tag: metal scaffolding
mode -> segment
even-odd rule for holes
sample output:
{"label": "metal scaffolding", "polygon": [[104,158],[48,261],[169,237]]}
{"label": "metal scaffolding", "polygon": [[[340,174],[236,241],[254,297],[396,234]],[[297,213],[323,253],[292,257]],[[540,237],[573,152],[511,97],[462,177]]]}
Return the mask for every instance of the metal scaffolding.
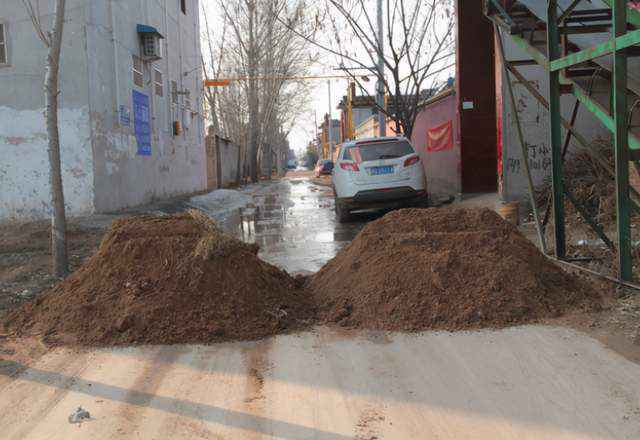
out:
{"label": "metal scaffolding", "polygon": [[[635,104],[629,109],[628,94],[640,92],[628,88],[628,57],[637,55],[640,43],[640,10],[628,7],[627,0],[600,0],[603,7],[595,7],[593,1],[583,8],[583,0],[485,0],[485,14],[494,23],[499,42],[499,51],[510,88],[509,72],[548,110],[550,125],[550,137],[552,172],[551,179],[551,209],[554,221],[555,256],[560,260],[567,261],[564,202],[565,196],[608,247],[617,251],[620,281],[632,281],[632,269],[630,218],[633,210],[640,214],[639,195],[629,184],[629,162],[640,160],[640,139],[629,130],[630,116]],[[571,137],[615,178],[617,241],[610,240],[601,226],[578,202],[565,185],[564,162],[567,148]],[[574,127],[577,109],[581,105],[596,116],[613,135],[615,167],[610,167],[608,163]],[[578,78],[604,76],[611,79],[611,112],[593,98],[589,86],[585,86]],[[520,72],[517,65],[536,63],[548,72],[549,91],[547,100]],[[500,35],[507,35],[516,45],[530,56],[532,60],[506,61]],[[609,31],[611,37],[587,48],[581,48],[571,42],[569,36],[578,36],[601,35]],[[562,94],[572,94],[576,100],[571,120],[567,121],[561,115],[560,99]],[[540,223],[537,205],[533,202],[534,216],[540,232],[546,223],[548,216]],[[596,63],[608,54],[614,61],[604,68]],[[563,127],[567,132],[563,141]]]}

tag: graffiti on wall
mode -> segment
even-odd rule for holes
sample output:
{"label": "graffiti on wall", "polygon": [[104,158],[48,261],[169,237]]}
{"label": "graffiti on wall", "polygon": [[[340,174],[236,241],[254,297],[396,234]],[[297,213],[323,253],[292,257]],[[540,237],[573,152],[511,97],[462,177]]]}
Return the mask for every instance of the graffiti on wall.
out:
{"label": "graffiti on wall", "polygon": [[[524,136],[527,150],[528,163],[532,178],[535,185],[540,185],[551,172],[551,151],[548,138],[548,120],[546,108],[537,101],[520,82],[515,81],[513,85],[517,111]],[[526,187],[525,169],[521,147],[518,134],[517,123],[513,113],[508,113],[506,117],[508,122],[506,128],[505,172],[512,176],[510,181],[511,191],[518,192],[522,188]],[[533,79],[532,84],[536,89],[540,89],[540,82]]]}
{"label": "graffiti on wall", "polygon": [[[551,171],[551,150],[545,141],[542,141],[537,144],[527,144],[527,151],[529,167],[533,175],[540,174],[545,176]],[[507,163],[508,172],[511,174],[519,174],[525,172],[523,162],[524,159],[518,155],[518,156],[509,156]]]}

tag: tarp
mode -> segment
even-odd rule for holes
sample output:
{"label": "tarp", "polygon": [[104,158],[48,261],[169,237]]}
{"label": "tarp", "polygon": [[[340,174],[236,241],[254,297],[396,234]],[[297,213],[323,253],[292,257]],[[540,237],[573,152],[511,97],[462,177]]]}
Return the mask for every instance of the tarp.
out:
{"label": "tarp", "polygon": [[453,148],[453,125],[451,120],[427,130],[427,144],[426,148],[427,152],[435,152],[448,150]]}
{"label": "tarp", "polygon": [[152,152],[151,137],[149,103],[149,97],[146,95],[135,90],[132,91],[135,136],[137,143],[137,154],[144,156],[151,156]]}

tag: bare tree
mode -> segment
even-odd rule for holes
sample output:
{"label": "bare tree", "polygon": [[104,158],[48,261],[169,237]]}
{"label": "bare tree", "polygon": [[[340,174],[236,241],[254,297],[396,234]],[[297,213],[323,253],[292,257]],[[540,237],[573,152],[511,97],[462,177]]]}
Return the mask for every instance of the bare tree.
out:
{"label": "bare tree", "polygon": [[219,4],[223,17],[222,37],[215,38],[210,30],[209,20],[205,12],[205,38],[218,43],[208,45],[210,52],[202,57],[207,77],[220,78],[231,77],[236,79],[228,86],[208,93],[207,97],[215,97],[215,102],[210,102],[209,107],[217,114],[212,120],[219,120],[219,131],[240,145],[243,176],[247,176],[253,181],[257,180],[261,169],[265,169],[267,177],[274,164],[268,164],[272,159],[283,160],[286,141],[286,137],[301,110],[308,102],[308,84],[303,81],[284,79],[305,74],[315,59],[309,50],[309,44],[280,23],[278,18],[295,23],[304,17],[306,7],[303,0],[221,0]]}
{"label": "bare tree", "polygon": [[262,38],[264,29],[261,25],[263,18],[260,13],[260,2],[256,0],[241,0],[229,1],[221,0],[219,4],[235,37],[234,43],[226,54],[232,51],[236,62],[234,67],[236,74],[245,76],[247,79],[243,83],[246,95],[248,119],[248,143],[246,147],[246,156],[248,160],[248,173],[251,181],[256,182],[258,178],[258,113],[259,102],[258,85],[255,79],[258,69],[259,59],[267,49]]}
{"label": "bare tree", "polygon": [[323,17],[324,25],[332,37],[324,40],[316,39],[317,31],[312,27],[296,27],[289,23],[284,23],[295,33],[321,49],[336,56],[341,66],[363,94],[369,94],[362,79],[363,70],[369,76],[378,76],[377,68],[378,54],[383,53],[385,73],[381,79],[385,92],[390,98],[389,106],[382,106],[372,102],[376,109],[394,120],[396,131],[410,137],[423,100],[436,86],[438,75],[454,65],[453,58],[455,53],[454,20],[450,0],[387,0],[385,9],[386,21],[386,38],[379,42],[375,17],[375,7],[370,0],[326,0],[323,9],[316,14]]}
{"label": "bare tree", "polygon": [[[207,44],[208,56],[208,64],[203,53],[201,56],[204,78],[208,80],[213,77],[218,77],[220,73],[220,68],[224,54],[224,48],[226,36],[226,16],[223,17],[222,32],[218,45],[214,45],[215,37],[211,28],[208,13],[204,3],[202,3],[202,13],[205,28],[202,38]],[[216,134],[220,136],[220,124],[217,112],[218,100],[218,87],[204,88],[204,93],[209,113],[210,120]]]}
{"label": "bare tree", "polygon": [[61,171],[60,142],[58,120],[59,70],[64,23],[66,0],[56,0],[55,5],[53,29],[47,32],[41,23],[39,10],[28,0],[23,0],[24,5],[31,20],[38,36],[48,49],[44,84],[45,100],[45,115],[48,140],[48,151],[50,166],[50,181],[53,211],[52,220],[52,241],[53,271],[57,277],[66,277],[69,272],[66,235],[66,220],[64,196]]}

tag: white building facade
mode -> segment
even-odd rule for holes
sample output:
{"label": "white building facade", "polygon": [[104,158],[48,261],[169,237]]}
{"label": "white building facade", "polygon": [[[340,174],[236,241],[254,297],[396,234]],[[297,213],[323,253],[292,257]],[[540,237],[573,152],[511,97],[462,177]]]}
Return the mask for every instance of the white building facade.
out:
{"label": "white building facade", "polygon": [[[112,211],[149,202],[156,199],[199,191],[206,188],[206,174],[203,118],[200,92],[202,88],[198,0],[67,0],[60,77],[59,111],[63,181],[68,214],[73,215]],[[3,0],[0,10],[0,221],[45,218],[51,214],[47,140],[44,117],[44,98],[43,85],[47,50],[37,36],[21,0]],[[46,31],[52,25],[54,0],[33,0]],[[143,51],[142,41],[155,42],[156,46]]]}

